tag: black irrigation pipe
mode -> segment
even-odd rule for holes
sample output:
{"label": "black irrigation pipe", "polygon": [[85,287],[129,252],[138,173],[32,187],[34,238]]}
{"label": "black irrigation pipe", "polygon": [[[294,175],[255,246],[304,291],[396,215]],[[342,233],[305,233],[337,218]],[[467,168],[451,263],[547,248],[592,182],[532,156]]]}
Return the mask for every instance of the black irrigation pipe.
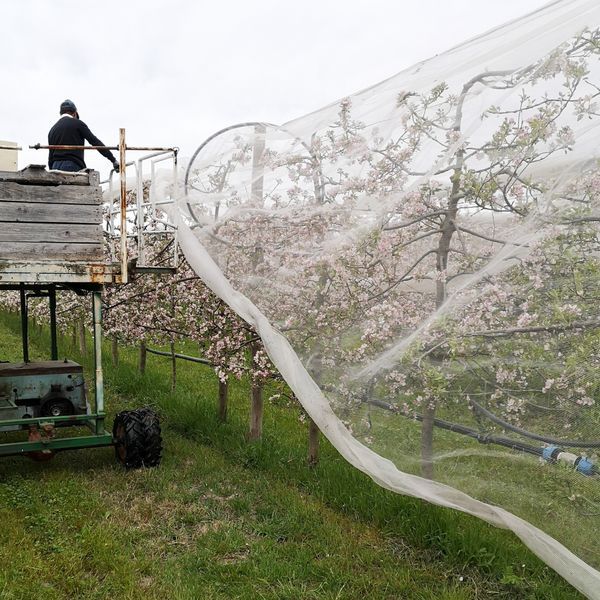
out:
{"label": "black irrigation pipe", "polygon": [[177,353],[174,353],[156,350],[150,348],[146,348],[146,352],[157,355],[169,357],[173,357],[180,359],[202,364],[210,366],[214,366],[211,362],[205,359],[190,356]]}
{"label": "black irrigation pipe", "polygon": [[578,448],[600,448],[600,441],[585,441],[563,440],[556,439],[533,433],[511,424],[503,420],[476,402],[471,399],[470,404],[474,410],[487,418],[491,421],[503,427],[503,428],[528,438],[554,445]]}
{"label": "black irrigation pipe", "polygon": [[[507,438],[490,434],[481,433],[473,429],[460,424],[454,423],[438,418],[434,418],[433,422],[436,427],[467,436],[472,438],[483,444],[497,444],[515,450],[526,452],[539,457],[542,457],[543,452],[542,448]],[[397,409],[392,405],[382,401],[374,400],[368,400],[369,404],[376,406],[421,422],[423,418],[421,414],[406,415]]]}
{"label": "black irrigation pipe", "polygon": [[[478,431],[460,424],[454,423],[437,418],[433,419],[434,426],[453,432],[468,436],[483,444],[493,444],[502,446],[510,449],[528,453],[541,458],[554,462],[557,458],[553,453],[548,457],[545,452],[546,449],[534,446],[515,440],[491,434],[482,433]],[[392,405],[386,402],[371,399],[367,401],[368,404],[382,408],[394,413],[422,422],[424,417],[417,413],[412,416],[405,414]],[[588,475],[600,475],[600,469],[597,465],[589,464],[589,472],[584,473]],[[579,456],[575,462],[575,467],[583,457]],[[560,449],[555,448],[558,457],[561,453]]]}

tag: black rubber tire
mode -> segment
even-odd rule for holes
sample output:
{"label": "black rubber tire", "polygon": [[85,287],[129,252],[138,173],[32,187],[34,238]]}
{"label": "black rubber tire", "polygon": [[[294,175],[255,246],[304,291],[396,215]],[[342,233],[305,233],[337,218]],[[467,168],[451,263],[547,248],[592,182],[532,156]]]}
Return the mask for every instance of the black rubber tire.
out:
{"label": "black rubber tire", "polygon": [[115,444],[116,459],[128,469],[158,466],[161,460],[162,448],[162,442],[161,431],[158,417],[154,411],[149,408],[142,408],[128,411],[123,411],[116,416],[113,425],[113,437]]}
{"label": "black rubber tire", "polygon": [[65,416],[72,415],[75,413],[73,405],[69,400],[57,398],[58,399],[47,400],[42,406],[40,410],[40,415],[47,417]]}

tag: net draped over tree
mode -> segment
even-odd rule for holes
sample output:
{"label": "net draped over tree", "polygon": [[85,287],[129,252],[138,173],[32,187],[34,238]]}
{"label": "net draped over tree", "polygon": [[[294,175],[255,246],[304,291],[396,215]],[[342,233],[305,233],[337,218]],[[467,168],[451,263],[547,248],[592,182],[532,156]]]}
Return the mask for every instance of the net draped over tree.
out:
{"label": "net draped over tree", "polygon": [[179,240],[189,265],[202,280],[259,333],[270,357],[310,416],[346,459],[384,487],[473,514],[514,532],[540,557],[589,597],[600,597],[600,343],[600,7],[595,1],[561,0],[420,64],[368,89],[280,127],[265,123],[248,123],[223,130],[202,145],[191,160],[171,216],[179,222]]}

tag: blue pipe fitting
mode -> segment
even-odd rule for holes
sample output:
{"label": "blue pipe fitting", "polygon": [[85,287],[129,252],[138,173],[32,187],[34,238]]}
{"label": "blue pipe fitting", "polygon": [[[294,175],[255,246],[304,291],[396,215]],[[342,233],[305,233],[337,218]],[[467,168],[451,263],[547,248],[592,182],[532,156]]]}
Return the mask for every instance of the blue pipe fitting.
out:
{"label": "blue pipe fitting", "polygon": [[555,461],[557,456],[560,451],[560,448],[556,446],[548,446],[542,449],[542,456],[544,460],[549,461]]}
{"label": "blue pipe fitting", "polygon": [[588,459],[584,457],[580,457],[575,464],[576,470],[587,476],[593,476],[595,464]]}

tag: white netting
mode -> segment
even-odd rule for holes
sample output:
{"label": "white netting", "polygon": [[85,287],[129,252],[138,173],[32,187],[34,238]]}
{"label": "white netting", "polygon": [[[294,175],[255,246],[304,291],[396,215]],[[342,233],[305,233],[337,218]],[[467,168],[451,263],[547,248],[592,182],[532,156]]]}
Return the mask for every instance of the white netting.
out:
{"label": "white netting", "polygon": [[600,598],[600,481],[597,464],[600,445],[600,172],[598,165],[600,105],[600,7],[595,0],[563,0],[491,32],[342,101],[280,127],[267,124],[237,125],[210,138],[191,160],[175,217],[180,223],[179,241],[191,266],[214,291],[258,329],[271,358],[310,415],[349,462],[387,488],[470,513],[513,531],[539,556],[589,597]]}

